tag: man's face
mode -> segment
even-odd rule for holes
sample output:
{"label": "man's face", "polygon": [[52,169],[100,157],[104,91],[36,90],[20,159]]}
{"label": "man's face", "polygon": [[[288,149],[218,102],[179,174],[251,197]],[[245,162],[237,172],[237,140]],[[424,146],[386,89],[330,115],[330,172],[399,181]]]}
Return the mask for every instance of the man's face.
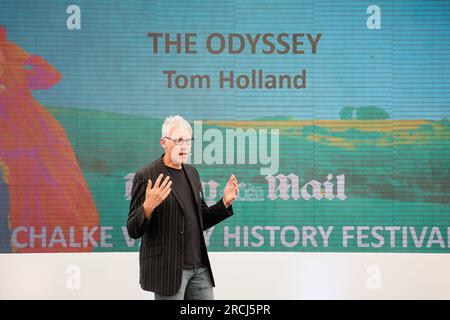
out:
{"label": "man's face", "polygon": [[[191,144],[186,143],[186,139],[191,141],[192,137],[191,134],[188,130],[184,129],[174,129],[168,137],[171,139],[167,139],[161,138],[161,144],[164,149],[166,154],[170,156],[170,159],[174,165],[179,166],[183,163],[186,163],[191,149]],[[180,143],[182,139],[184,142]]]}

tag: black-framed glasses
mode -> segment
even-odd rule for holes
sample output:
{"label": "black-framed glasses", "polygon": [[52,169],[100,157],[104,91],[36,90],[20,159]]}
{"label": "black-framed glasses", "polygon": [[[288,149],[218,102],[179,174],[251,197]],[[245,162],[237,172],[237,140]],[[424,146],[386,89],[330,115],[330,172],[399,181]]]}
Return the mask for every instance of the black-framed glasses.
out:
{"label": "black-framed glasses", "polygon": [[183,143],[183,142],[187,144],[185,145],[191,145],[194,140],[194,138],[188,139],[184,139],[180,138],[178,139],[174,139],[167,137],[163,137],[165,138],[173,141],[175,145],[182,145]]}

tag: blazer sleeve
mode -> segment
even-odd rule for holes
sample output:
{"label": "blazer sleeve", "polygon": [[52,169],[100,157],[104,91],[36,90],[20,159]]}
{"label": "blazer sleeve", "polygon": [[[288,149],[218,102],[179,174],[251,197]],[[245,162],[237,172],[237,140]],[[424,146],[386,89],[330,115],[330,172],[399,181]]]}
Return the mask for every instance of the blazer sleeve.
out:
{"label": "blazer sleeve", "polygon": [[219,223],[227,218],[232,216],[234,214],[233,209],[231,205],[227,208],[225,206],[223,202],[222,197],[218,202],[213,205],[209,207],[207,205],[203,199],[201,200],[202,204],[202,210],[203,230],[206,230],[215,225]]}
{"label": "blazer sleeve", "polygon": [[134,176],[131,194],[131,199],[130,206],[127,223],[127,229],[128,233],[131,238],[136,239],[140,238],[144,233],[149,219],[145,218],[143,207],[143,203],[145,199],[145,194],[147,186],[145,179],[143,179],[142,174],[138,171]]}
{"label": "blazer sleeve", "polygon": [[[202,196],[201,203],[203,230],[205,230],[219,223],[227,218],[235,214],[231,205],[227,209],[223,202],[223,197],[218,202],[213,205],[208,207]],[[197,176],[199,185],[200,185],[200,191],[202,188],[200,178],[198,172],[194,166],[194,170]]]}

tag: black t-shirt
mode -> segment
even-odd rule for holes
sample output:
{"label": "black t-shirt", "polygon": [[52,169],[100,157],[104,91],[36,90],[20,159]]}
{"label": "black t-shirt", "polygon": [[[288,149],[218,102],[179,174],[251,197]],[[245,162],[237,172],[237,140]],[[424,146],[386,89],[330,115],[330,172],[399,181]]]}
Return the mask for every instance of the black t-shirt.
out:
{"label": "black t-shirt", "polygon": [[166,166],[167,171],[168,171],[172,181],[172,192],[176,192],[179,197],[183,207],[185,225],[184,232],[184,269],[190,269],[204,266],[203,260],[203,256],[201,248],[201,243],[202,231],[200,226],[198,208],[197,204],[194,197],[194,193],[191,187],[185,172],[183,169],[176,169]]}

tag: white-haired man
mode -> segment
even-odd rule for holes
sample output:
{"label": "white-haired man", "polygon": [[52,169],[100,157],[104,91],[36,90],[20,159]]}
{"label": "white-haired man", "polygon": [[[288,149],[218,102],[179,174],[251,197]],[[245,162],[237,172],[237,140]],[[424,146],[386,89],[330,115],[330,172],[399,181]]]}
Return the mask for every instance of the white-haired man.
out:
{"label": "white-haired man", "polygon": [[224,190],[223,198],[210,207],[206,205],[198,172],[192,165],[186,164],[193,140],[191,127],[187,121],[179,116],[166,118],[162,127],[161,145],[164,150],[164,155],[150,164],[138,170],[134,177],[127,226],[129,235],[135,239],[142,237],[139,257],[140,265],[140,285],[145,290],[154,292],[156,300],[177,300],[186,299],[193,300],[214,299],[213,289],[214,281],[203,233],[207,229],[233,215],[232,204],[238,194],[237,178],[233,175],[230,177]]}

